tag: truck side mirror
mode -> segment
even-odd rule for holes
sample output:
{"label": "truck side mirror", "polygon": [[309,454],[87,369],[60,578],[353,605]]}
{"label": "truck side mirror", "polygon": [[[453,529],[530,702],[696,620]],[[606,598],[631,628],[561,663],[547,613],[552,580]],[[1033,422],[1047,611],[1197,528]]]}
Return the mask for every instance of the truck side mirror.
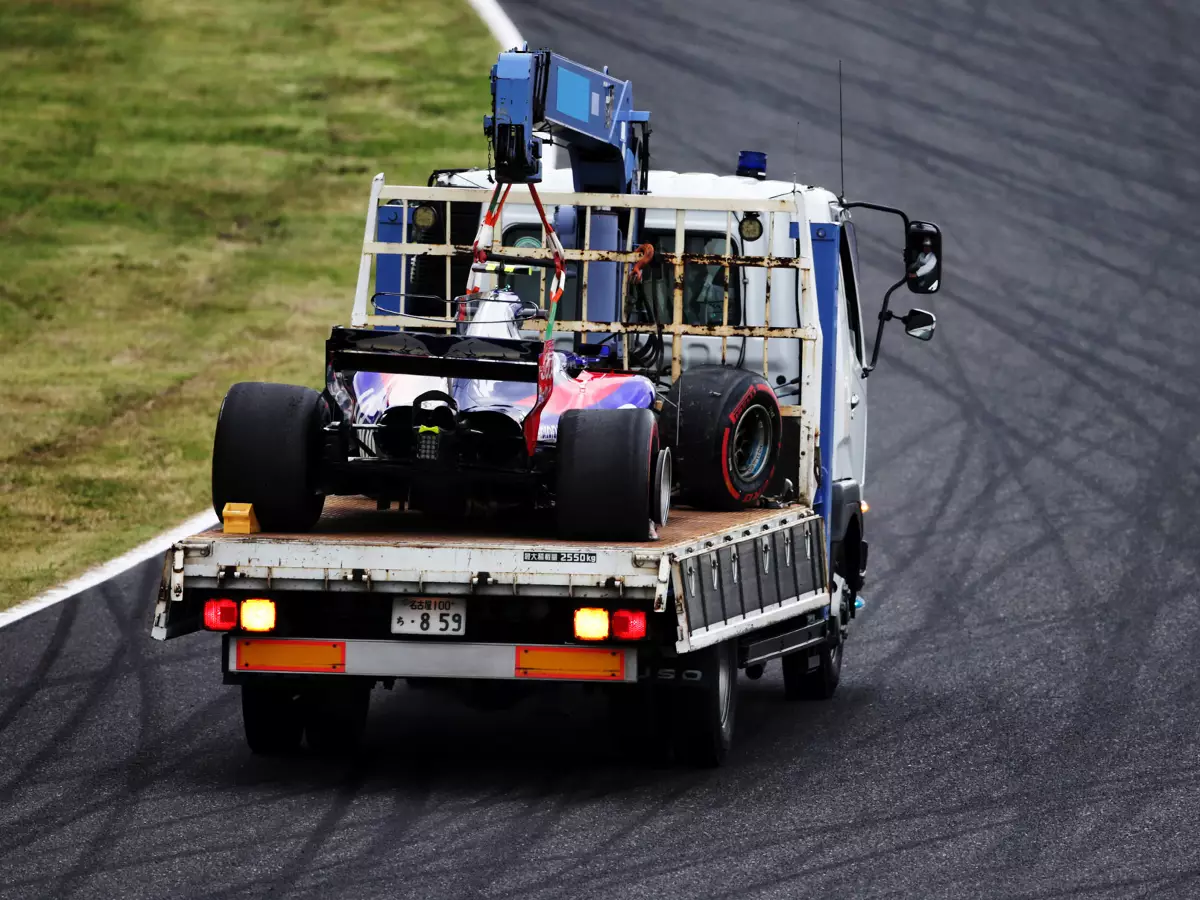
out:
{"label": "truck side mirror", "polygon": [[909,313],[901,318],[907,334],[911,337],[924,341],[932,340],[936,326],[936,319],[935,315],[927,311],[919,309],[911,309]]}
{"label": "truck side mirror", "polygon": [[942,239],[940,230],[936,224],[919,221],[912,221],[907,228],[905,255],[907,285],[912,292],[920,294],[935,294],[940,288],[942,261]]}

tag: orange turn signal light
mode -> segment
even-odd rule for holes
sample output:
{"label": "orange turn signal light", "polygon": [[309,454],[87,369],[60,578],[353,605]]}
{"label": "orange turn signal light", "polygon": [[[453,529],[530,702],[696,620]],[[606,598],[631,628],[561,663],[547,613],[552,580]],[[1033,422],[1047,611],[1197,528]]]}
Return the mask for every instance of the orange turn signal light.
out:
{"label": "orange turn signal light", "polygon": [[267,632],[274,629],[276,622],[276,613],[274,601],[266,598],[249,598],[241,602],[240,618],[242,630],[253,632]]}
{"label": "orange turn signal light", "polygon": [[607,610],[600,608],[577,608],[574,615],[574,629],[576,640],[605,640],[609,635],[609,614]]}

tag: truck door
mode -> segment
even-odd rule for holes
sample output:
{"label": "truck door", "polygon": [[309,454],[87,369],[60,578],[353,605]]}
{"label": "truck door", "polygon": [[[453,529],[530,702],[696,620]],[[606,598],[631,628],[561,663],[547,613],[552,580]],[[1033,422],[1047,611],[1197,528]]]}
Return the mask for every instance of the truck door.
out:
{"label": "truck door", "polygon": [[862,373],[865,348],[858,289],[856,240],[852,223],[846,222],[842,230],[839,265],[839,362],[842,370],[839,374],[839,389],[844,392],[849,418],[844,434],[847,444],[845,451],[849,469],[835,474],[835,478],[853,478],[861,485],[865,485],[865,459],[867,427],[866,381]]}

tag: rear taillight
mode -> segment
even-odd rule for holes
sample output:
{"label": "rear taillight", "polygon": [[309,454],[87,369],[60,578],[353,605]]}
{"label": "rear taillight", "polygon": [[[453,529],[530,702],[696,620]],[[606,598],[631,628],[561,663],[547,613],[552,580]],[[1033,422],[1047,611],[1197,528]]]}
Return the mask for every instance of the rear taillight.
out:
{"label": "rear taillight", "polygon": [[238,624],[238,606],[236,602],[230,599],[221,598],[207,600],[204,607],[203,620],[205,629],[216,631],[230,631]]}
{"label": "rear taillight", "polygon": [[611,614],[611,621],[612,636],[619,640],[639,640],[646,637],[647,629],[646,613],[642,611],[624,610],[619,610]]}

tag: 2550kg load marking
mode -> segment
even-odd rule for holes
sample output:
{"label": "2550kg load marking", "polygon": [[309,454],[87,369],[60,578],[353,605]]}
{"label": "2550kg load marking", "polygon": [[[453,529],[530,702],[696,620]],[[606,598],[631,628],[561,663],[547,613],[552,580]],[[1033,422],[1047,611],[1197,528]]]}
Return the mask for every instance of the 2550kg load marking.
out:
{"label": "2550kg load marking", "polygon": [[593,564],[597,562],[597,555],[593,552],[571,551],[525,551],[523,557],[525,562],[577,563]]}

